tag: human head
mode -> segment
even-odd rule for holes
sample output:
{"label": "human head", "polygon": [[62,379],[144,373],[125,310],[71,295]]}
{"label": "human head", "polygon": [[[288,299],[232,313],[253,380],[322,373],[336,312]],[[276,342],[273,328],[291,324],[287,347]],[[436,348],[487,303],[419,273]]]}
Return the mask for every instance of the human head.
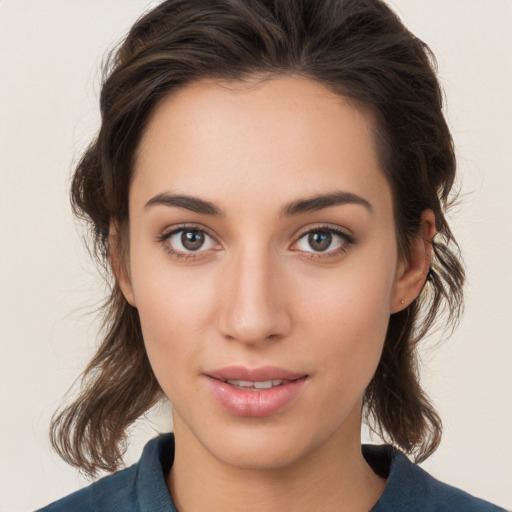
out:
{"label": "human head", "polygon": [[[393,194],[398,249],[405,258],[410,237],[417,236],[422,212],[429,208],[435,213],[437,234],[434,244],[434,257],[428,283],[419,298],[403,311],[392,315],[380,365],[365,394],[366,408],[373,425],[403,449],[425,459],[436,447],[440,437],[440,420],[417,383],[415,346],[435,320],[444,298],[451,309],[452,320],[460,309],[463,272],[457,257],[448,246],[454,241],[444,215],[456,172],[452,140],[442,113],[442,97],[429,49],[403,26],[394,13],[381,0],[282,0],[253,2],[221,0],[198,3],[172,0],[163,3],[141,18],[110,61],[101,94],[102,125],[98,137],[83,155],[73,178],[72,199],[75,212],[90,223],[99,258],[107,264],[113,251],[123,256],[127,251],[128,195],[136,150],[149,116],[161,99],[192,82],[204,78],[242,81],[259,74],[269,77],[292,74],[318,81],[334,92],[348,98],[376,119],[375,136],[382,168]],[[106,339],[86,371],[89,380],[78,400],[62,413],[55,424],[61,426],[60,441],[54,429],[54,442],[67,459],[91,472],[98,468],[113,469],[118,462],[126,428],[162,396],[144,351],[137,310],[126,302],[116,282],[107,306]]]}

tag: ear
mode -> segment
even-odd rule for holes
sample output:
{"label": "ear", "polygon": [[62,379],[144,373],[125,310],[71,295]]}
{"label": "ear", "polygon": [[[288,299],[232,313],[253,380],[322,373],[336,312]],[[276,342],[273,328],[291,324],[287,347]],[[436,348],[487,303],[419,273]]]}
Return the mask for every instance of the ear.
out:
{"label": "ear", "polygon": [[128,251],[128,237],[125,231],[127,227],[123,229],[116,223],[113,220],[110,225],[108,241],[108,250],[110,262],[113,274],[127,302],[134,307],[136,307],[135,299],[133,289],[131,282]]}
{"label": "ear", "polygon": [[435,233],[435,216],[432,210],[424,210],[421,217],[420,226],[418,235],[410,240],[409,245],[409,256],[401,261],[398,266],[394,290],[391,305],[391,313],[395,313],[404,309],[419,295],[425,283],[432,259],[432,243]]}

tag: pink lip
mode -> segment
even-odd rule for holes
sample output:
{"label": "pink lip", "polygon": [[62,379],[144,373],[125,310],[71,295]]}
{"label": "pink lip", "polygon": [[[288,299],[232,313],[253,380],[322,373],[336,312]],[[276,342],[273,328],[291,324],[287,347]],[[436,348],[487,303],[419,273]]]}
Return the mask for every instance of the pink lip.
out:
{"label": "pink lip", "polygon": [[[205,374],[208,380],[209,387],[214,397],[223,408],[235,416],[258,417],[268,416],[281,411],[292,404],[294,400],[299,394],[308,378],[308,375],[268,366],[254,369],[250,369],[239,366],[232,366],[208,372]],[[227,380],[265,381],[274,380],[284,380],[288,382],[278,386],[263,390],[241,389],[226,382]]]}

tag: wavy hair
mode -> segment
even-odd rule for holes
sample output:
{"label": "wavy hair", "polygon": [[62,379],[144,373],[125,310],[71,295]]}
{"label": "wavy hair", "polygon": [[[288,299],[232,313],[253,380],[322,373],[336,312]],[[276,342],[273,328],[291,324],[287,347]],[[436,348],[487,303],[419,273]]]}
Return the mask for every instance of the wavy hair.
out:
{"label": "wavy hair", "polygon": [[[50,431],[52,445],[66,461],[92,476],[99,470],[115,471],[122,462],[128,427],[164,396],[146,356],[138,313],[124,298],[112,272],[109,250],[127,251],[128,194],[137,149],[149,117],[162,98],[198,79],[244,80],[256,76],[294,75],[314,80],[372,113],[377,125],[375,133],[381,167],[392,189],[399,254],[407,255],[408,240],[418,235],[421,215],[426,208],[435,213],[437,233],[433,242],[433,261],[421,295],[404,310],[391,315],[381,360],[364,397],[365,417],[371,428],[420,462],[436,449],[441,439],[441,420],[418,382],[417,346],[444,313],[453,326],[461,314],[464,274],[460,252],[445,217],[454,183],[456,166],[453,143],[443,112],[443,96],[436,73],[435,59],[427,45],[412,34],[382,0],[166,0],[137,20],[122,43],[110,53],[105,65],[100,99],[101,125],[97,136],[83,153],[72,178],[71,199],[74,213],[88,224],[98,261],[106,272],[112,291],[102,311],[104,322],[99,348],[84,372],[78,398],[54,415]],[[110,225],[117,225],[118,238],[109,237]]]}

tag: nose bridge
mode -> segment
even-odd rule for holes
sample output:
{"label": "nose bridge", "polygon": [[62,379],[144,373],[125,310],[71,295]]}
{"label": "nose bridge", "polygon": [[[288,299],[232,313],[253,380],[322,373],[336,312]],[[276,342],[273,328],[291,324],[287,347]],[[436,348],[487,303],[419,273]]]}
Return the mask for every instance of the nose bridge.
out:
{"label": "nose bridge", "polygon": [[290,327],[290,319],[280,292],[280,279],[277,259],[270,248],[259,245],[253,242],[231,253],[222,285],[223,289],[220,319],[220,328],[222,333],[229,338],[252,344],[285,335]]}

